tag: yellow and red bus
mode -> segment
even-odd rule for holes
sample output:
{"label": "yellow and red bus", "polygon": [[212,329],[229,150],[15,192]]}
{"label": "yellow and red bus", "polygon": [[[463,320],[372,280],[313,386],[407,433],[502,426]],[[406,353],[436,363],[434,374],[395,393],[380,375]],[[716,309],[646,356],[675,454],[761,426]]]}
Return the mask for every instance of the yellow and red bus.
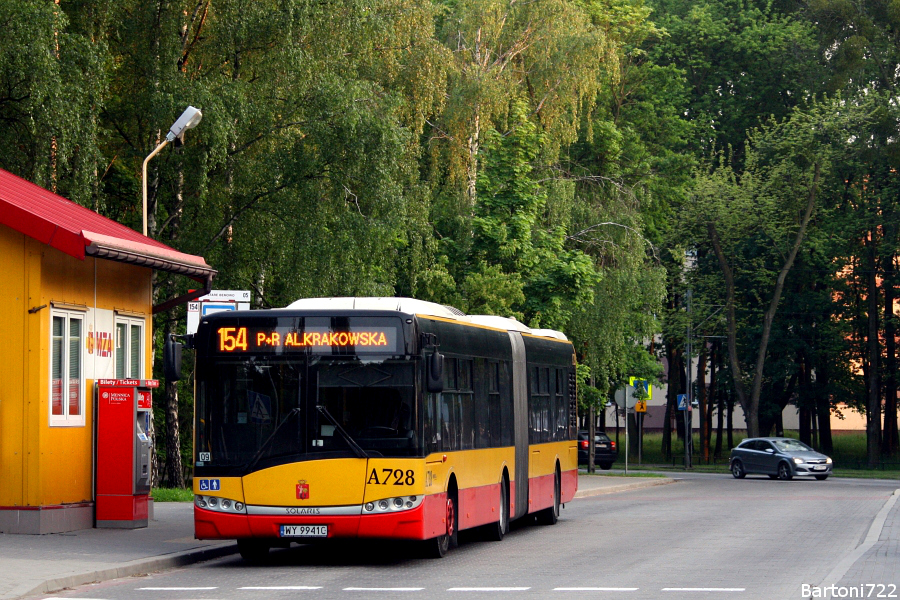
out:
{"label": "yellow and red bus", "polygon": [[510,318],[466,315],[451,307],[405,298],[327,298],[300,300],[283,309],[225,312],[204,317],[189,344],[196,350],[194,490],[195,536],[200,539],[236,539],[242,556],[249,561],[263,561],[270,548],[331,538],[373,538],[419,540],[426,554],[441,558],[457,540],[458,531],[481,526],[492,539],[501,540],[512,520],[530,515],[549,525],[557,521],[561,504],[572,500],[577,488],[577,432],[574,353],[572,345],[559,331],[533,330]]}

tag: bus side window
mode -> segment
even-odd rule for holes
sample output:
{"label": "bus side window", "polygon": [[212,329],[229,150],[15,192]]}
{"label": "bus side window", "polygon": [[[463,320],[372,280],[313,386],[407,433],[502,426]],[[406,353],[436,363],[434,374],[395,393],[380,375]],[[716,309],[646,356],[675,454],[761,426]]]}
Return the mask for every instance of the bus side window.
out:
{"label": "bus side window", "polygon": [[[514,445],[514,423],[513,418],[514,410],[512,386],[512,374],[511,365],[507,360],[499,364],[500,403],[500,446],[510,446]],[[492,436],[496,433],[496,429],[492,427]]]}
{"label": "bus side window", "polygon": [[437,436],[440,430],[439,417],[436,407],[439,394],[426,394],[424,422],[424,449],[426,455],[440,450],[440,438]]}
{"label": "bus side window", "polygon": [[477,357],[474,362],[474,370],[473,379],[475,414],[475,448],[490,448],[490,399],[491,391],[489,387],[490,383],[490,374],[489,370],[493,368],[494,363]]}
{"label": "bus side window", "polygon": [[527,401],[528,411],[528,419],[529,443],[533,444],[538,441],[537,428],[538,428],[537,419],[538,421],[537,409],[538,371],[538,367],[530,367],[529,372],[528,403]]}
{"label": "bus side window", "polygon": [[568,417],[568,401],[566,393],[567,384],[564,369],[555,369],[556,390],[555,391],[556,413],[556,434],[555,439],[561,441],[567,439]]}
{"label": "bus side window", "polygon": [[458,397],[460,405],[461,415],[460,427],[461,449],[470,449],[475,448],[475,439],[476,431],[474,396],[472,371],[473,361],[470,359],[461,359],[458,361],[459,371],[459,375],[458,379],[459,391]]}
{"label": "bus side window", "polygon": [[557,407],[556,384],[556,374],[557,370],[549,367],[548,372],[549,385],[547,401],[547,441],[555,441],[558,439],[557,434]]}
{"label": "bus side window", "polygon": [[540,378],[540,441],[545,442],[550,441],[550,432],[552,424],[551,415],[550,368],[544,367],[539,368]]}
{"label": "bus side window", "polygon": [[459,435],[459,423],[460,419],[459,402],[457,395],[454,393],[443,392],[441,395],[442,401],[441,408],[442,442],[442,449],[446,451],[458,450],[460,446]]}

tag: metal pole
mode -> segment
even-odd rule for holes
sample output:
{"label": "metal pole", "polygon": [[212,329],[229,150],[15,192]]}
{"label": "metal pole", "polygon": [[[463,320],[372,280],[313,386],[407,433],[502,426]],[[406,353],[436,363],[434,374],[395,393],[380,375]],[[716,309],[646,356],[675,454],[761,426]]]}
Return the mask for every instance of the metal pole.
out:
{"label": "metal pole", "polygon": [[147,217],[147,173],[147,165],[150,160],[167,145],[168,141],[167,139],[160,143],[151,154],[147,156],[143,162],[142,169],[142,204],[143,226],[143,235],[147,236],[148,232]]}
{"label": "metal pole", "polygon": [[629,414],[627,406],[627,399],[626,397],[625,420],[626,442],[625,465],[625,475],[629,474],[628,473],[628,468],[629,446],[629,431],[630,427],[628,418]]}
{"label": "metal pole", "polygon": [[589,411],[589,420],[587,434],[588,432],[588,473],[595,473],[595,448],[596,424],[595,407],[591,404]]}
{"label": "metal pole", "polygon": [[638,432],[638,464],[641,465],[642,463],[642,433],[643,419],[644,413],[643,412],[639,413],[636,413],[636,418],[638,426],[637,430]]}
{"label": "metal pole", "polygon": [[690,446],[691,438],[691,432],[688,418],[691,411],[692,403],[692,327],[691,323],[692,317],[692,291],[688,288],[686,295],[688,319],[687,340],[687,387],[686,392],[687,404],[683,415],[685,427],[685,459],[684,468],[687,469],[691,466]]}

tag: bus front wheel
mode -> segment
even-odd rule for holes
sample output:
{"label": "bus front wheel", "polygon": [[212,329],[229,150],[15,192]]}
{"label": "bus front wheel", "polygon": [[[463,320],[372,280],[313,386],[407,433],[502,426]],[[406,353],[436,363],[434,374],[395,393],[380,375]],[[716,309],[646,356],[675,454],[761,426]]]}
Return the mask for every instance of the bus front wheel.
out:
{"label": "bus front wheel", "polygon": [[456,532],[456,518],[455,501],[453,497],[448,497],[446,505],[446,513],[445,520],[447,529],[446,533],[435,538],[430,539],[423,542],[426,555],[432,558],[443,558],[451,546],[451,540],[455,538]]}

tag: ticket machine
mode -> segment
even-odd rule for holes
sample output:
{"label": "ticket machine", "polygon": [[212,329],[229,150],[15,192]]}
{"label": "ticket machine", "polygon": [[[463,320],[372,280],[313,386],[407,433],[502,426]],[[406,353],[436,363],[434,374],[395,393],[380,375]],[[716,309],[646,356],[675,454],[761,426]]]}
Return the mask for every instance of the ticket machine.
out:
{"label": "ticket machine", "polygon": [[152,390],[159,385],[157,380],[108,379],[96,381],[96,457],[95,497],[96,501],[95,524],[96,528],[120,528],[133,529],[148,526],[148,504],[150,489],[151,442],[149,436],[152,413]]}

